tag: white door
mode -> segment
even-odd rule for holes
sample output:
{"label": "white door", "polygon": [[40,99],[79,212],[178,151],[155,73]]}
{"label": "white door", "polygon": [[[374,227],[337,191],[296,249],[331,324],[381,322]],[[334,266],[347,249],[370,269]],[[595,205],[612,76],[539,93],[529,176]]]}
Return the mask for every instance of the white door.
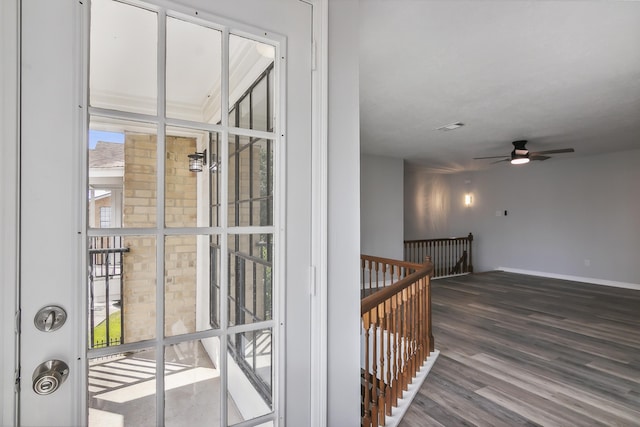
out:
{"label": "white door", "polygon": [[308,425],[311,412],[311,334],[309,284],[312,249],[312,204],[311,119],[312,5],[299,0],[204,1],[22,0],[21,117],[20,362],[19,423],[25,426],[120,425]]}

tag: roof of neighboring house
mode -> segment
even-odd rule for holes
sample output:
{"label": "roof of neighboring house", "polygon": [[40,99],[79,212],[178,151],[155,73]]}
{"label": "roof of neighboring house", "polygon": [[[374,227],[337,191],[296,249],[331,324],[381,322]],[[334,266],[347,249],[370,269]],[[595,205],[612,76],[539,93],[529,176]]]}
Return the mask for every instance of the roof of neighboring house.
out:
{"label": "roof of neighboring house", "polygon": [[124,167],[124,143],[118,143],[98,141],[94,149],[89,149],[89,168],[105,168]]}

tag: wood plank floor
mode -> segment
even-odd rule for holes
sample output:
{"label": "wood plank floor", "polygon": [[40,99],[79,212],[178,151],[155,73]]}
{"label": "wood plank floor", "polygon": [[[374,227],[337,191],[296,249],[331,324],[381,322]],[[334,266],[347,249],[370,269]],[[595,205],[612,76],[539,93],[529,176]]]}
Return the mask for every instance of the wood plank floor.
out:
{"label": "wood plank floor", "polygon": [[640,291],[630,290],[502,272],[491,272],[432,281],[433,322],[436,345],[441,353],[399,427],[447,426],[640,426]]}

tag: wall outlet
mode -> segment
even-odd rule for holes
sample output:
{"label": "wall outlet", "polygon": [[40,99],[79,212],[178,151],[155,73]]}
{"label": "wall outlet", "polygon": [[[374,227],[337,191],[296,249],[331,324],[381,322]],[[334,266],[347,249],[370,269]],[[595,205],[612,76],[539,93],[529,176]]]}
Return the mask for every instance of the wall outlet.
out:
{"label": "wall outlet", "polygon": [[495,214],[497,217],[502,216],[502,211],[500,210],[496,210]]}
{"label": "wall outlet", "polygon": [[589,267],[590,267],[590,265],[591,261],[588,259],[584,259],[584,266]]}

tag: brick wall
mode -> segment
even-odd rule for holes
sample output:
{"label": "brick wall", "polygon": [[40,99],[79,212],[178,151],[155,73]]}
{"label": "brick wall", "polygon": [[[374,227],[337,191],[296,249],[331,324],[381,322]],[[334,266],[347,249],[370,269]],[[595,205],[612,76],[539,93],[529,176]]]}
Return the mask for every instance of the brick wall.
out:
{"label": "brick wall", "polygon": [[[124,246],[131,248],[124,258],[124,279],[123,300],[124,332],[125,342],[133,342],[154,337],[156,313],[156,284],[163,286],[162,279],[158,280],[156,276],[156,240],[151,237],[128,237],[124,238]],[[157,190],[156,180],[157,166],[156,156],[157,148],[156,135],[125,133],[125,159],[124,178],[123,227],[156,227],[156,212]],[[167,335],[195,332],[196,248],[194,236],[170,236],[165,239],[165,330]],[[167,227],[190,227],[196,225],[196,174],[188,171],[188,154],[196,150],[196,139],[167,136],[166,143],[165,183],[165,210]]]}

